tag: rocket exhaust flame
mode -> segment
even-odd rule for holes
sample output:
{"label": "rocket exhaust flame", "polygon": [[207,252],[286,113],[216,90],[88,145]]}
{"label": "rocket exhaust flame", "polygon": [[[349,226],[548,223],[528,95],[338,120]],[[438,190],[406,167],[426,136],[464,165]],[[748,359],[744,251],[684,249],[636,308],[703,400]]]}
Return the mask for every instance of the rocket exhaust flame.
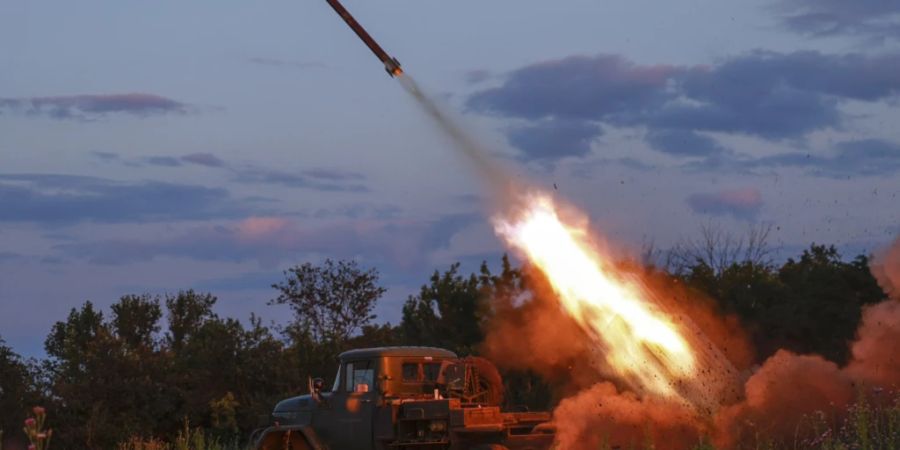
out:
{"label": "rocket exhaust flame", "polygon": [[636,280],[631,280],[621,274],[590,242],[587,228],[567,224],[560,216],[551,197],[543,193],[527,196],[519,209],[508,214],[495,216],[493,220],[496,233],[544,273],[551,285],[561,307],[593,340],[602,364],[598,369],[626,384],[637,393],[686,403],[704,413],[716,410],[726,391],[736,383],[735,371],[688,319],[671,314]]}

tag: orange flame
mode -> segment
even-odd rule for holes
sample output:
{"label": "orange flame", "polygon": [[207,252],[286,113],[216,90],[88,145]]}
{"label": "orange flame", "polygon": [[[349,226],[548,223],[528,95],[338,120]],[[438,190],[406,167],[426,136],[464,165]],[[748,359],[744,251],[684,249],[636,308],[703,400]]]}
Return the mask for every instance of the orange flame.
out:
{"label": "orange flame", "polygon": [[527,198],[523,209],[507,217],[494,217],[495,231],[514,248],[520,251],[546,275],[562,307],[594,341],[602,347],[602,357],[619,378],[628,382],[639,391],[667,398],[681,398],[677,387],[682,382],[688,382],[697,372],[695,354],[676,324],[654,303],[648,300],[648,295],[640,285],[622,278],[589,241],[587,228],[567,224],[560,218],[551,197],[541,194]]}

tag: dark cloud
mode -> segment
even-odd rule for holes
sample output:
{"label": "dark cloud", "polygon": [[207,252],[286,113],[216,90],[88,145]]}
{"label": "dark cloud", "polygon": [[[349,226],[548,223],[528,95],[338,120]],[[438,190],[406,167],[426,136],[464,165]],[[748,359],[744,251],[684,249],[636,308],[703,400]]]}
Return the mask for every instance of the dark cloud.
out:
{"label": "dark cloud", "polygon": [[181,161],[194,164],[210,167],[223,167],[226,165],[224,161],[211,153],[193,153],[180,157]]}
{"label": "dark cloud", "polygon": [[117,153],[111,152],[94,151],[90,153],[97,158],[103,161],[117,161],[121,157]]}
{"label": "dark cloud", "polygon": [[164,97],[152,94],[140,93],[130,93],[128,94],[101,94],[20,98],[0,98],[0,112],[4,111],[32,116],[44,116],[56,119],[71,119],[92,120],[111,114],[127,114],[142,117],[175,113],[187,113],[189,108],[186,104]]}
{"label": "dark cloud", "polygon": [[24,255],[17,253],[12,252],[0,251],[0,262],[16,261],[24,258]]}
{"label": "dark cloud", "polygon": [[666,83],[679,70],[670,66],[639,66],[618,55],[599,55],[594,57],[576,56],[534,64],[511,72],[501,86],[476,93],[468,99],[467,106],[476,111],[529,119],[558,118],[589,120],[608,120],[641,111],[657,108],[667,100]]}
{"label": "dark cloud", "polygon": [[487,70],[481,69],[477,69],[466,72],[464,76],[466,83],[471,84],[476,84],[485,81],[491,77],[491,72]]}
{"label": "dark cloud", "polygon": [[204,219],[245,215],[253,211],[245,204],[233,198],[226,190],[193,185],[151,181],[135,182],[123,182],[91,177],[49,174],[0,174],[0,221],[13,222],[35,222],[45,224],[63,224],[81,221],[110,222],[132,222],[173,220]]}
{"label": "dark cloud", "polygon": [[836,145],[833,153],[823,156],[813,155],[809,153],[788,153],[760,158],[746,162],[745,165],[752,167],[795,167],[809,169],[809,174],[830,177],[891,175],[900,172],[900,144],[893,142],[875,139],[867,139],[843,142]]}
{"label": "dark cloud", "polygon": [[762,197],[758,189],[746,188],[747,189],[724,190],[712,193],[697,193],[688,197],[687,204],[695,213],[714,215],[729,215],[742,220],[752,220],[757,217],[763,205]]}
{"label": "dark cloud", "polygon": [[182,165],[181,160],[177,158],[168,156],[152,156],[143,158],[144,162],[150,165],[160,166],[167,167],[177,167]]}
{"label": "dark cloud", "polygon": [[787,29],[810,36],[827,36],[843,34],[864,36],[880,40],[895,39],[900,38],[900,3],[890,0],[788,0],[780,2],[777,7],[783,24]]}
{"label": "dark cloud", "polygon": [[[618,56],[573,57],[530,65],[512,72],[500,86],[474,93],[467,101],[469,110],[535,122],[535,138],[554,142],[541,142],[540,148],[555,147],[559,156],[578,154],[580,141],[572,139],[572,120],[621,126],[641,126],[650,129],[649,142],[656,148],[677,155],[698,156],[704,152],[714,155],[723,151],[714,140],[695,133],[707,131],[750,135],[772,140],[801,138],[811,131],[843,127],[846,116],[839,107],[845,100],[877,101],[895,98],[900,91],[900,53],[874,56],[855,53],[838,55],[809,51],[786,53],[755,51],[726,59],[710,66],[638,65]],[[520,148],[529,148],[528,137],[514,127],[510,133]],[[561,129],[556,133],[549,129],[554,125]],[[574,144],[575,149],[561,150]]]}
{"label": "dark cloud", "polygon": [[343,181],[362,180],[366,178],[361,173],[331,169],[316,168],[318,169],[309,169],[302,171],[302,174],[310,178],[313,178],[321,180],[336,181]]}
{"label": "dark cloud", "polygon": [[210,153],[193,153],[178,157],[170,156],[149,156],[137,158],[124,158],[115,153],[107,152],[93,152],[94,156],[104,161],[135,167],[147,165],[166,167],[181,167],[186,163],[224,170],[231,174],[233,180],[240,183],[278,185],[293,188],[307,189],[326,192],[370,192],[369,187],[363,182],[367,179],[362,173],[324,168],[312,168],[295,171],[278,170],[260,167],[253,165],[239,165],[231,164]]}
{"label": "dark cloud", "polygon": [[523,152],[522,157],[526,160],[538,160],[557,159],[568,156],[574,156],[579,157],[587,155],[591,150],[591,142],[597,137],[602,134],[602,130],[597,124],[585,121],[575,120],[548,119],[535,122],[534,124],[513,128],[507,134],[508,141]]}
{"label": "dark cloud", "polygon": [[292,172],[249,166],[233,170],[235,181],[245,183],[280,185],[284,187],[310,189],[328,192],[369,192],[369,187],[359,182],[363,175],[357,174],[346,174],[339,172],[332,172],[313,169],[304,171]]}
{"label": "dark cloud", "polygon": [[646,123],[651,126],[749,134],[771,139],[800,137],[811,131],[839,127],[844,118],[839,109],[840,101],[848,99],[874,101],[891,97],[900,92],[900,54],[875,57],[858,54],[828,55],[812,51],[807,51],[784,54],[772,52],[757,51],[727,60],[713,67],[698,67],[687,71],[677,80],[680,92],[690,102],[674,100],[646,117]]}
{"label": "dark cloud", "polygon": [[713,155],[724,153],[725,149],[713,139],[690,130],[674,129],[650,130],[645,137],[646,140],[651,147],[661,152],[676,156],[707,157]]}

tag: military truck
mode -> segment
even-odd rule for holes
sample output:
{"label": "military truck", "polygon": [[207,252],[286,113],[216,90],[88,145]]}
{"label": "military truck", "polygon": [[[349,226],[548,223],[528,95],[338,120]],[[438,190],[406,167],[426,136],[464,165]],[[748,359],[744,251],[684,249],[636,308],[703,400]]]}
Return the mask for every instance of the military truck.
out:
{"label": "military truck", "polygon": [[254,447],[259,450],[390,450],[456,450],[467,449],[490,450],[537,450],[550,448],[555,432],[547,412],[501,411],[502,382],[495,366],[483,358],[460,358],[449,350],[426,347],[384,347],[348,351],[339,356],[340,365],[332,387],[327,391],[321,379],[310,380],[310,393],[278,402],[272,414],[272,424],[260,432]]}

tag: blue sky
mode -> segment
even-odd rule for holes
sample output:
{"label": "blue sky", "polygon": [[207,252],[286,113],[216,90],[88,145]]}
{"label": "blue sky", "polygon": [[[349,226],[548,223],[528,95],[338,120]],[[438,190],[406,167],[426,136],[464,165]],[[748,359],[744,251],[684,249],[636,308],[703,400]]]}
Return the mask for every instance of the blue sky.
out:
{"label": "blue sky", "polygon": [[[220,296],[219,313],[247,317],[252,310],[276,321],[288,311],[265,305],[282,270],[293,264],[327,258],[355,258],[379,269],[389,290],[378,311],[382,319],[397,322],[400,303],[434,270],[462,260],[471,269],[481,259],[497,260],[504,250],[487,225],[479,179],[324,1],[115,3],[94,1],[41,3],[14,0],[0,3],[0,335],[22,354],[39,355],[50,325],[87,299],[104,306],[129,293],[163,294],[194,287]],[[737,234],[758,223],[773,223],[772,244],[791,251],[815,242],[836,243],[848,253],[877,249],[900,231],[900,96],[900,4],[881,0],[679,1],[515,1],[347,0],[345,4],[404,68],[491,148],[495,156],[543,186],[552,186],[591,216],[594,228],[621,247],[636,249],[649,240],[662,249],[693,236],[710,221]]]}

